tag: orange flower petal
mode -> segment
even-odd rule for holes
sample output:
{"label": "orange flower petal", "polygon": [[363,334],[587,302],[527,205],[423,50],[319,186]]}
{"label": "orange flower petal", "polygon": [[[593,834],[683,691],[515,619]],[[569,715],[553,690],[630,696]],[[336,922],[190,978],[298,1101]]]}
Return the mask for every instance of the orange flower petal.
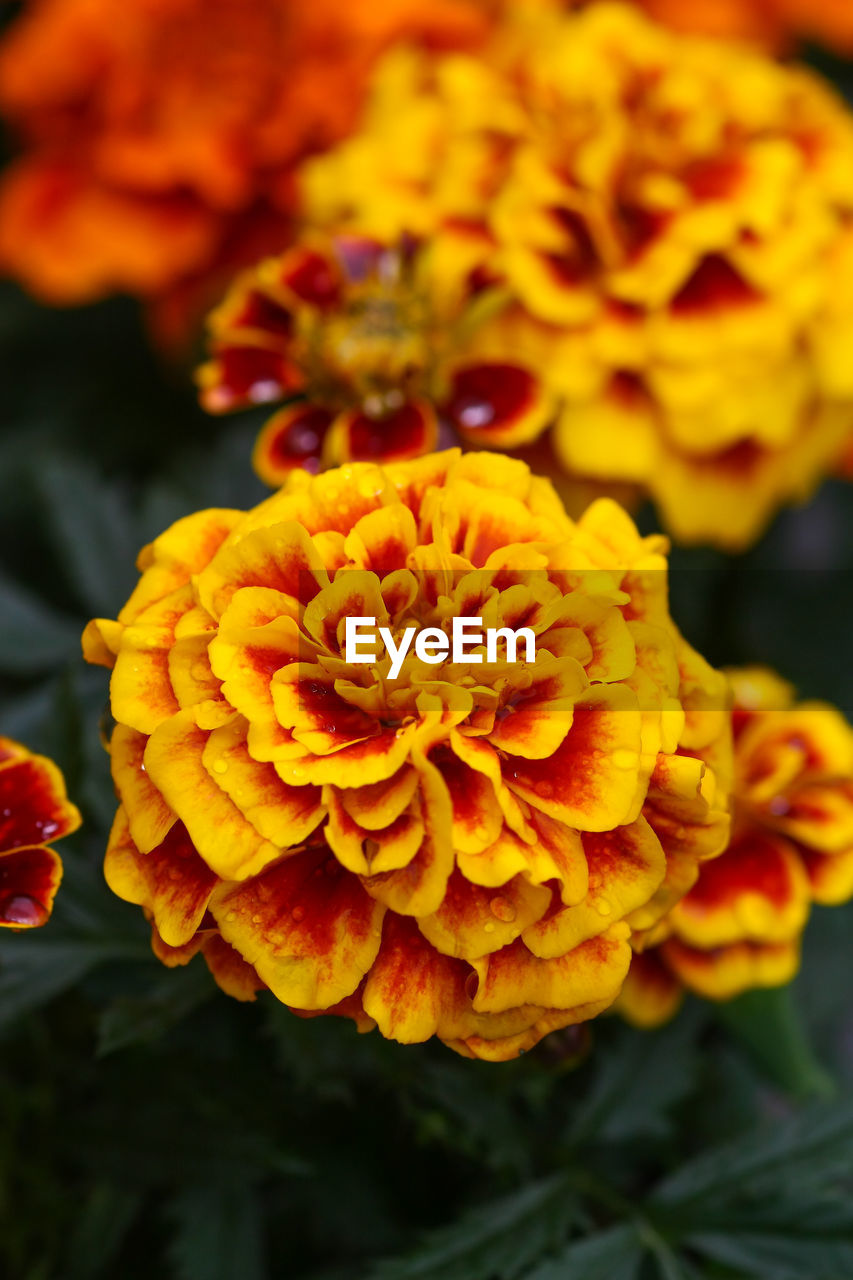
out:
{"label": "orange flower petal", "polygon": [[282,1002],[303,1009],[322,1009],[352,994],[375,960],[380,940],[380,926],[386,909],[367,894],[356,877],[345,871],[325,847],[296,854],[243,884],[222,894],[212,908],[222,935],[257,972],[259,976]]}
{"label": "orange flower petal", "polygon": [[794,849],[785,840],[753,830],[735,839],[725,853],[703,865],[700,877],[689,893],[673,910],[672,918],[678,934],[686,943],[706,949],[743,941],[786,943],[798,937],[808,916],[810,895],[808,878]]}
{"label": "orange flower petal", "polygon": [[577,702],[571,729],[559,747],[548,760],[538,761],[515,757],[503,767],[504,778],[512,790],[547,814],[583,831],[603,831],[632,819],[637,793],[641,723],[635,695],[623,686],[593,688]]}
{"label": "orange flower petal", "polygon": [[603,1000],[611,1002],[619,992],[630,963],[631,951],[627,939],[630,932],[625,924],[616,924],[600,935],[586,941],[569,953],[551,959],[540,959],[534,956],[520,939],[495,954],[472,962],[480,981],[473,1003],[476,1012],[498,1013],[525,1004],[534,1004],[547,1009],[566,1009]]}
{"label": "orange flower petal", "polygon": [[109,839],[103,871],[108,884],[118,897],[145,907],[150,911],[160,938],[169,947],[183,947],[193,938],[201,923],[218,879],[198,855],[182,823],[175,824],[157,848],[141,854],[131,837],[125,812],[119,808]]}
{"label": "orange flower petal", "polygon": [[17,929],[37,927],[45,923],[51,912],[54,899],[62,878],[62,863],[52,849],[38,846],[29,847],[23,846],[12,852],[0,854],[0,926]]}
{"label": "orange flower petal", "polygon": [[68,801],[63,777],[58,768],[47,758],[26,753],[25,758],[15,758],[7,746],[4,752],[6,759],[0,762],[0,854],[63,837],[77,829],[82,821],[78,809]]}
{"label": "orange flower petal", "polygon": [[684,1000],[684,990],[679,981],[660,960],[655,951],[633,955],[630,969],[615,1006],[616,1010],[633,1026],[642,1029],[655,1028],[670,1020],[678,1010]]}
{"label": "orange flower petal", "polygon": [[500,893],[474,885],[458,870],[451,875],[440,907],[436,913],[418,918],[418,926],[426,939],[439,951],[448,955],[473,960],[494,952],[513,941],[545,914],[551,901],[551,889],[532,884],[520,874],[501,886]]}
{"label": "orange flower petal", "polygon": [[258,834],[204,766],[204,752],[209,735],[194,724],[191,711],[183,711],[163,723],[149,739],[144,755],[145,767],[152,781],[187,828],[192,842],[202,858],[215,873],[225,880],[242,879],[255,874],[280,854],[280,849]]}
{"label": "orange flower petal", "polygon": [[119,723],[114,729],[110,742],[111,773],[116,790],[127,815],[132,839],[141,853],[148,853],[161,843],[176,820],[176,816],[151,781],[144,767],[143,760],[147,737]]}

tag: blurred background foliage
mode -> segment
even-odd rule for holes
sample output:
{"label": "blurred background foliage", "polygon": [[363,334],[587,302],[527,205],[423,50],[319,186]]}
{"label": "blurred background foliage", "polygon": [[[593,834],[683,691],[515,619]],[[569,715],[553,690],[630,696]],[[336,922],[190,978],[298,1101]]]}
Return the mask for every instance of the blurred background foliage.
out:
{"label": "blurred background foliage", "polygon": [[[265,494],[247,463],[261,415],[213,421],[198,410],[186,368],[166,365],[153,354],[136,307],[121,299],[77,311],[51,312],[4,285],[0,300],[0,731],[56,758],[87,821],[62,847],[66,875],[52,921],[43,931],[0,938],[0,1274],[8,1280],[88,1280],[163,1276],[181,1280],[612,1280],[739,1280],[845,1280],[853,1275],[853,909],[815,910],[806,938],[802,974],[789,991],[750,994],[725,1007],[691,1005],[670,1028],[643,1034],[604,1018],[581,1034],[559,1033],[517,1063],[498,1065],[460,1060],[439,1045],[400,1047],[332,1019],[298,1020],[268,996],[242,1006],[219,994],[200,959],[168,972],[153,957],[140,911],[111,897],[99,868],[114,804],[99,728],[107,693],[107,676],[79,660],[79,632],[91,615],[114,616],[134,584],[136,551],[173,520],[201,506],[253,504]],[[829,481],[808,507],[783,514],[757,548],[737,559],[702,550],[673,552],[673,613],[693,643],[717,664],[768,662],[796,684],[802,696],[829,699],[853,716],[853,485]]]}

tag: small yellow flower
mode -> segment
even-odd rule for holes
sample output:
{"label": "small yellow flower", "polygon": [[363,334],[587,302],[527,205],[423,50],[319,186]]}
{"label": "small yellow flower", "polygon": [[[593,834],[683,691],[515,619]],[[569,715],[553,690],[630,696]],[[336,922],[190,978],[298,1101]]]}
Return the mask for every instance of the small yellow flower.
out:
{"label": "small yellow flower", "polygon": [[753,668],[730,672],[734,692],[735,804],[731,844],[722,856],[703,866],[697,883],[650,935],[657,945],[636,957],[619,1003],[623,1014],[638,1025],[656,1025],[677,1009],[685,988],[709,999],[728,999],[750,988],[784,984],[796,974],[801,938],[813,902],[833,906],[853,897],[853,730],[836,709],[823,703],[795,703],[792,688],[768,670]]}
{"label": "small yellow flower", "polygon": [[779,505],[806,497],[833,463],[853,421],[853,120],[827,85],[805,68],[782,65],[746,48],[666,30],[627,6],[604,2],[570,15],[544,5],[522,11],[497,31],[485,59],[456,54],[434,59],[407,50],[389,56],[378,75],[360,134],[303,168],[304,211],[314,224],[346,225],[377,236],[479,237],[483,261],[502,281],[512,300],[488,335],[490,359],[510,352],[540,374],[560,406],[551,440],[560,464],[575,477],[645,488],[676,538],[738,548],[755,539]]}
{"label": "small yellow flower", "polygon": [[[83,637],[86,657],[111,668],[112,768],[120,803],[106,859],[106,877],[117,895],[141,905],[152,922],[154,951],[168,964],[184,963],[200,949],[224,990],[248,1000],[263,986],[299,1014],[341,1013],[404,1043],[437,1036],[462,1054],[494,1059],[512,1058],[551,1030],[593,1017],[615,1000],[628,968],[632,932],[651,929],[729,837],[726,681],[685,644],[668,614],[664,539],[642,537],[612,501],[595,503],[577,524],[567,517],[549,484],[506,456],[451,451],[385,467],[354,463],[313,477],[301,469],[252,512],[208,510],[180,521],[141,553],[139,585],[116,621],[93,621]],[[397,642],[412,627],[450,634],[460,618],[534,634],[536,653],[523,658],[406,655],[395,673],[387,653],[360,665],[345,644],[349,618],[374,618]]]}

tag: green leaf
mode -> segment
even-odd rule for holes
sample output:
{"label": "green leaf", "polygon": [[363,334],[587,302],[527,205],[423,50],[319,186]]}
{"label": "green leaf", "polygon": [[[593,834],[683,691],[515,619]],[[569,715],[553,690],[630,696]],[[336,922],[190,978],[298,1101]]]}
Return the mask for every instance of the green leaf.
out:
{"label": "green leaf", "polygon": [[174,1225],[174,1235],[169,1249],[176,1280],[265,1280],[268,1274],[264,1261],[263,1228],[258,1191],[251,1185],[218,1183],[207,1186],[188,1186],[177,1191],[169,1207],[169,1215]]}
{"label": "green leaf", "polygon": [[817,1060],[808,1033],[800,1016],[789,988],[753,990],[729,1002],[716,1007],[717,1017],[748,1051],[756,1063],[772,1081],[797,1097],[830,1097],[834,1091],[834,1082]]}
{"label": "green leaf", "polygon": [[218,990],[205,965],[201,963],[190,963],[186,968],[170,970],[145,997],[120,997],[104,1010],[100,1018],[98,1036],[98,1055],[105,1055],[133,1044],[156,1040]]}
{"label": "green leaf", "polygon": [[805,1106],[794,1115],[770,1128],[752,1132],[700,1155],[679,1169],[660,1185],[653,1197],[654,1204],[668,1207],[700,1202],[736,1200],[747,1192],[755,1198],[771,1197],[797,1184],[802,1195],[833,1186],[853,1165],[853,1098],[841,1103],[817,1103]]}
{"label": "green leaf", "polygon": [[80,627],[77,622],[55,611],[4,574],[0,573],[0,670],[16,675],[28,676],[49,670],[65,663],[72,657],[78,657],[80,652]]}
{"label": "green leaf", "polygon": [[135,1216],[141,1207],[143,1197],[137,1192],[128,1191],[113,1184],[104,1182],[95,1185],[82,1205],[77,1208],[76,1225],[66,1254],[67,1280],[97,1280],[101,1277],[115,1274],[112,1265]]}
{"label": "green leaf", "polygon": [[558,1256],[543,1263],[524,1275],[524,1280],[635,1280],[644,1251],[637,1230],[633,1224],[622,1224],[569,1244]]}
{"label": "green leaf", "polygon": [[[570,1139],[574,1144],[587,1143],[593,1135],[599,1140],[620,1141],[629,1138],[661,1136],[669,1131],[668,1113],[694,1086],[697,1058],[697,1039],[706,1013],[698,1005],[687,1009],[672,1023],[658,1031],[639,1033],[630,1027],[613,1027],[608,1043],[597,1045],[589,1066],[594,1078],[588,1096],[584,1098],[571,1128]],[[661,1070],[661,1062],[667,1063],[667,1070]]]}
{"label": "green leaf", "polygon": [[768,1234],[745,1231],[727,1231],[695,1233],[687,1237],[686,1244],[716,1261],[737,1269],[738,1273],[764,1280],[836,1280],[853,1275],[853,1232],[847,1239],[835,1240],[819,1236],[811,1238],[797,1233]]}
{"label": "green leaf", "polygon": [[36,482],[43,499],[43,518],[54,544],[58,560],[65,569],[67,580],[82,607],[89,613],[113,618],[130,593],[136,579],[135,560],[137,552],[135,530],[128,511],[127,495],[94,471],[87,463],[76,459],[55,457],[41,460]]}
{"label": "green leaf", "polygon": [[514,1280],[545,1254],[557,1247],[577,1218],[577,1206],[564,1177],[559,1175],[529,1184],[516,1192],[470,1211],[453,1224],[430,1233],[409,1257],[380,1262],[368,1275],[371,1280]]}
{"label": "green leaf", "polygon": [[38,1007],[73,985],[98,965],[108,961],[150,961],[151,955],[145,928],[113,898],[97,872],[78,855],[67,850],[63,852],[64,877],[51,920],[42,928],[24,933],[4,931],[0,939],[0,1029],[6,1028],[25,1011]]}

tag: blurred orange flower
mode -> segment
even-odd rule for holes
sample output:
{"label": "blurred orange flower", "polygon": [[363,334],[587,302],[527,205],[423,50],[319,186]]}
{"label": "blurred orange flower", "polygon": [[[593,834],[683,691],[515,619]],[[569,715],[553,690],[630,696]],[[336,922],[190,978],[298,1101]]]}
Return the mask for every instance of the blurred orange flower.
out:
{"label": "blurred orange flower", "polygon": [[28,750],[13,740],[0,737],[0,927],[19,929],[41,926],[49,918],[62,875],[62,864],[57,854],[44,843],[49,840],[59,839],[77,829],[81,821],[79,811],[68,800],[62,775],[53,762]]}
{"label": "blurred orange flower", "polygon": [[646,939],[656,944],[635,957],[618,1007],[636,1025],[654,1025],[673,1014],[686,989],[709,999],[726,1000],[750,988],[784,984],[797,972],[801,937],[813,902],[833,906],[853,897],[853,729],[836,709],[823,703],[795,703],[792,688],[766,669],[733,670],[735,750],[735,808],[731,842],[724,855],[702,867],[696,885]]}
{"label": "blurred orange flower", "polygon": [[[651,929],[727,842],[730,775],[726,683],[684,642],[668,614],[665,539],[641,537],[617,504],[602,500],[576,523],[568,519],[549,484],[504,455],[452,451],[380,467],[358,462],[317,476],[294,470],[282,489],[252,511],[204,511],[180,521],[140,554],[141,581],[117,620],[95,620],[83,636],[86,657],[111,668],[112,771],[120,802],[104,869],[116,894],[142,906],[152,923],[153,949],[166,964],[184,964],[200,949],[221,987],[243,1000],[265,987],[298,1014],[338,1013],[407,1044],[436,1036],[464,1055],[500,1060],[514,1057],[550,1031],[593,1017],[614,1001],[628,968],[631,931]],[[409,654],[394,675],[387,654],[364,666],[347,655],[344,632],[348,617],[372,618],[398,638],[412,625],[447,636],[457,618],[476,618],[491,628],[527,626],[536,636],[535,661]]]}
{"label": "blurred orange flower", "polygon": [[162,317],[179,326],[189,299],[222,269],[224,280],[235,265],[285,243],[292,209],[291,169],[295,161],[345,135],[355,122],[370,67],[379,53],[394,41],[409,39],[446,47],[469,44],[480,35],[486,17],[476,0],[384,0],[379,4],[342,4],[337,0],[126,0],[118,13],[110,0],[30,0],[0,46],[0,105],[21,141],[21,153],[0,184],[0,264],[48,302],[73,304],[119,290],[159,301]]}

